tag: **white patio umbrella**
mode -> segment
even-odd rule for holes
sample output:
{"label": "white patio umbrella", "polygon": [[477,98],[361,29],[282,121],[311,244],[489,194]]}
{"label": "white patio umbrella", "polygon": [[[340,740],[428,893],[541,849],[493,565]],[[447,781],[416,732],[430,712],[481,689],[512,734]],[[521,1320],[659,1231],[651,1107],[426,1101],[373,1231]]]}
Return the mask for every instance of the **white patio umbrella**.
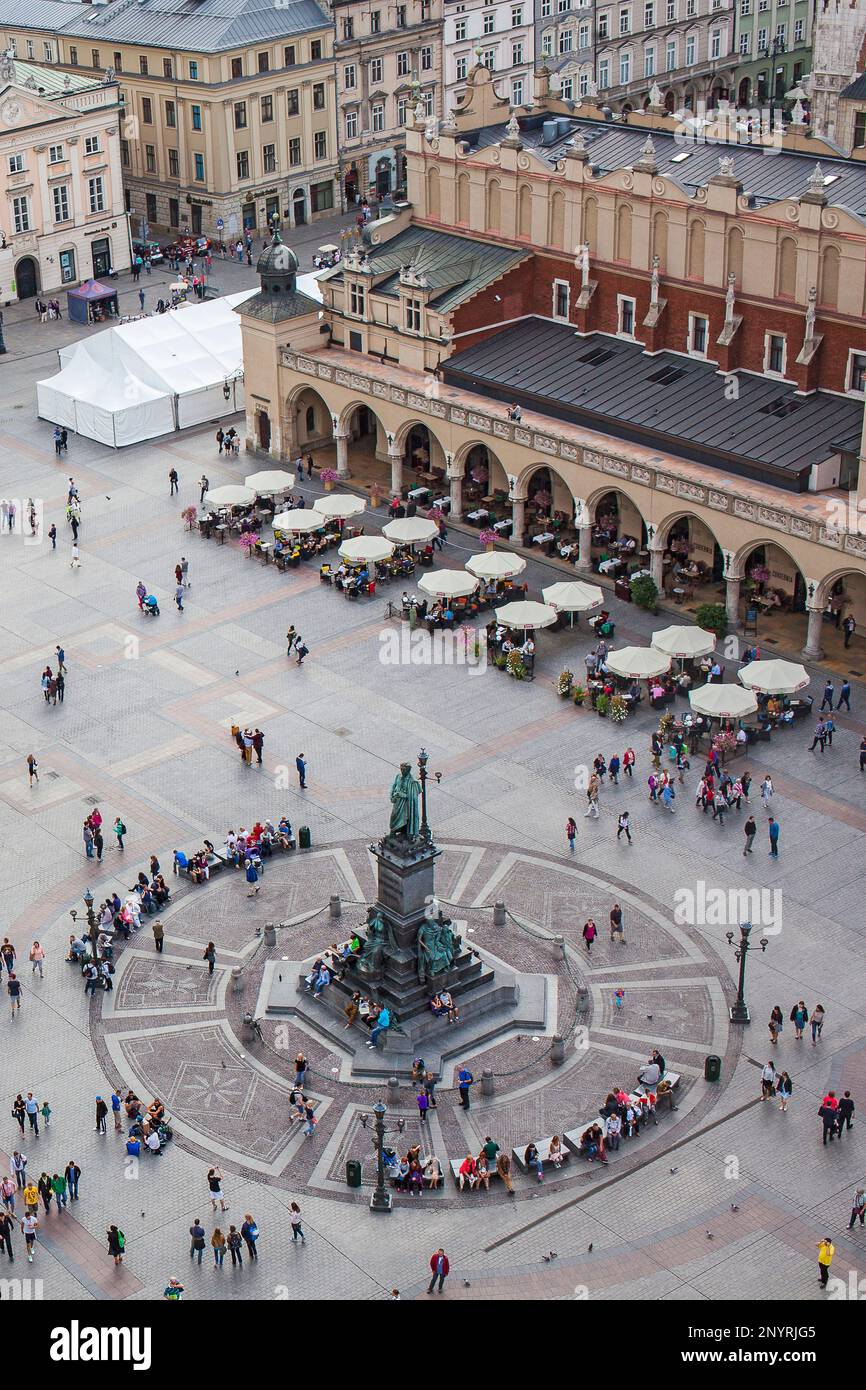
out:
{"label": "white patio umbrella", "polygon": [[521,556],[505,551],[483,552],[473,556],[466,563],[465,568],[471,573],[483,580],[512,578],[523,572],[526,566],[526,560]]}
{"label": "white patio umbrella", "polygon": [[561,581],[542,589],[542,595],[545,603],[550,605],[560,612],[568,612],[571,616],[571,627],[574,622],[574,614],[590,610],[602,604],[604,596],[600,587],[580,581]]}
{"label": "white patio umbrella", "polygon": [[412,517],[392,520],[383,527],[383,535],[389,540],[398,544],[408,544],[425,543],[433,539],[440,531],[435,521],[416,516]]}
{"label": "white patio umbrella", "polygon": [[316,499],[315,509],[320,515],[343,520],[363,512],[367,504],[364,499],[355,494],[345,493],[333,493]]}
{"label": "white patio umbrella", "polygon": [[226,484],[205,492],[205,503],[217,508],[250,505],[255,501],[255,494],[252,488],[238,484]]}
{"label": "white patio umbrella", "polygon": [[778,659],[752,661],[738,671],[738,678],[747,689],[769,694],[791,695],[804,688],[810,683],[810,676],[803,665]]}
{"label": "white patio umbrella", "polygon": [[546,604],[526,600],[510,602],[495,610],[496,619],[501,624],[510,628],[539,629],[553,625],[557,620],[558,615],[556,609]]}
{"label": "white patio umbrella", "polygon": [[344,541],[339,548],[339,557],[349,564],[361,564],[387,560],[393,553],[394,545],[382,537],[370,536],[360,536]]}
{"label": "white patio umbrella", "polygon": [[275,516],[272,523],[274,531],[284,531],[300,533],[305,533],[320,529],[327,524],[327,519],[314,510],[306,509],[294,509]]}
{"label": "white patio umbrella", "polygon": [[671,660],[670,656],[653,648],[627,646],[617,650],[610,651],[606,658],[606,666],[618,676],[636,679],[648,679],[662,675],[669,670]]}
{"label": "white patio umbrella", "polygon": [[264,470],[252,474],[245,478],[245,485],[261,496],[273,495],[289,490],[295,486],[297,481],[295,474],[282,470]]}
{"label": "white patio umbrella", "polygon": [[450,598],[468,596],[478,588],[478,579],[464,571],[441,569],[427,573],[418,582],[419,589],[435,597]]}
{"label": "white patio umbrella", "polygon": [[695,658],[707,655],[714,650],[717,638],[714,633],[692,625],[672,625],[652,633],[651,646],[676,658]]}
{"label": "white patio umbrella", "polygon": [[753,693],[735,684],[709,683],[688,692],[692,709],[711,718],[739,718],[755,712],[757,708],[757,700]]}

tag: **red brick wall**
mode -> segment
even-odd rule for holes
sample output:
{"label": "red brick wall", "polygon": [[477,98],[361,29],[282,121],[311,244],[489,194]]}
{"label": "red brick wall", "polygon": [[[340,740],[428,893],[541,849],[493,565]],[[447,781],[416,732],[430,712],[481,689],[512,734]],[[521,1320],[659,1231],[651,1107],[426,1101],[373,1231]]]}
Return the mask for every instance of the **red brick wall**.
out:
{"label": "red brick wall", "polygon": [[[786,310],[773,300],[762,303],[738,302],[735,311],[743,320],[726,361],[714,344],[724,324],[725,300],[723,292],[661,280],[659,297],[667,302],[658,330],[652,338],[641,325],[650,303],[650,277],[593,264],[591,274],[598,283],[583,326],[584,331],[617,332],[617,294],[627,294],[637,300],[636,336],[656,352],[665,348],[685,351],[690,311],[709,316],[709,356],[728,370],[763,371],[765,332],[788,334],[787,374],[802,389],[822,388],[839,392],[845,391],[849,348],[866,354],[866,324],[818,314],[816,333],[824,336],[819,356],[809,373],[794,364],[803,342],[805,319],[801,309]],[[455,352],[470,347],[496,331],[497,324],[524,314],[552,315],[554,279],[567,280],[571,287],[571,318],[578,327],[575,305],[580,289],[580,275],[571,261],[535,255],[454,312],[455,333],[477,328],[484,330],[455,342]]]}

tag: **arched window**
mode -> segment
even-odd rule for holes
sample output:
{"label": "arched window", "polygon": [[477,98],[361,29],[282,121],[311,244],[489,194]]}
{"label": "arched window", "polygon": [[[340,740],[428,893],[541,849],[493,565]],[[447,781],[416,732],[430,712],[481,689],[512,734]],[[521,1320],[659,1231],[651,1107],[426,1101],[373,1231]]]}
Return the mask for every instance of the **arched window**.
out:
{"label": "arched window", "polygon": [[528,184],[522,184],[518,190],[517,235],[523,238],[528,238],[531,233],[531,190]]}
{"label": "arched window", "polygon": [[668,218],[665,212],[657,212],[653,219],[653,241],[652,254],[659,257],[660,266],[663,270],[666,266],[668,235]]}
{"label": "arched window", "polygon": [[584,203],[584,242],[589,245],[590,251],[593,255],[597,252],[598,238],[598,201],[593,197],[587,197]]}
{"label": "arched window", "polygon": [[705,242],[705,224],[701,221],[696,219],[690,224],[688,234],[687,276],[691,279],[702,280],[704,276]]}
{"label": "arched window", "polygon": [[794,299],[796,290],[797,250],[796,243],[792,237],[784,237],[780,243],[778,255],[778,285],[777,292],[779,296]]}
{"label": "arched window", "polygon": [[457,196],[456,219],[458,223],[469,224],[470,206],[470,182],[469,175],[465,172],[458,175],[457,182]]}
{"label": "arched window", "polygon": [[440,219],[440,192],[439,173],[437,167],[433,167],[428,171],[427,182],[427,205],[428,216],[435,219]]}
{"label": "arched window", "polygon": [[726,275],[735,274],[737,288],[742,287],[744,237],[742,230],[738,227],[731,227],[727,233],[726,256]]}
{"label": "arched window", "polygon": [[615,260],[631,263],[632,232],[632,212],[629,204],[623,202],[618,209],[616,223],[616,235]]}
{"label": "arched window", "polygon": [[316,429],[316,414],[314,405],[307,406],[305,418],[307,435],[311,436],[315,435]]}
{"label": "arched window", "polygon": [[500,228],[501,205],[500,186],[498,180],[492,178],[487,185],[486,198],[486,229],[499,232]]}
{"label": "arched window", "polygon": [[565,202],[564,195],[559,191],[555,191],[552,195],[550,205],[549,243],[554,246],[562,248],[564,244],[565,218]]}
{"label": "arched window", "polygon": [[821,257],[819,299],[821,304],[830,308],[836,308],[838,304],[840,257],[839,249],[834,246],[828,246],[823,251]]}

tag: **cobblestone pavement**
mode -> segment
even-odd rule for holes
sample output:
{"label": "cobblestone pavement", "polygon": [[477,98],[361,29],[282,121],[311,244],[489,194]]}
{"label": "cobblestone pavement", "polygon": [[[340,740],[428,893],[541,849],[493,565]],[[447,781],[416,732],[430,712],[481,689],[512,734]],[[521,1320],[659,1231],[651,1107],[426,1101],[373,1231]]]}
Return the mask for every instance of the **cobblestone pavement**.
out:
{"label": "cobblestone pavement", "polygon": [[[851,1193],[864,1174],[858,1129],[824,1149],[815,1109],[831,1084],[866,1105],[866,1059],[862,1023],[862,839],[866,818],[856,750],[866,729],[861,684],[824,759],[809,754],[801,725],[774,738],[749,767],[774,775],[782,854],[771,862],[761,835],[751,860],[742,855],[742,814],[719,826],[693,808],[694,766],[671,817],[647,801],[649,713],[618,729],[557,700],[553,682],[563,665],[579,669],[588,641],[585,628],[542,634],[534,684],[462,667],[387,666],[380,659],[384,598],[347,604],[307,567],[281,575],[184,531],[179,517],[203,468],[214,484],[242,477],[247,465],[216,458],[210,427],[116,454],[73,436],[68,457],[55,463],[49,426],[33,420],[33,381],[54,369],[39,329],[12,319],[0,435],[0,493],[41,498],[61,537],[57,551],[0,535],[0,834],[0,929],[22,953],[25,994],[19,1018],[0,1013],[7,1103],[20,1088],[51,1102],[51,1128],[25,1139],[31,1171],[54,1171],[74,1157],[84,1170],[79,1203],[44,1217],[37,1271],[48,1298],[158,1298],[169,1274],[180,1274],[193,1297],[385,1298],[392,1286],[423,1297],[429,1253],[444,1243],[454,1266],[446,1298],[817,1298],[813,1247],[828,1229],[837,1243],[836,1273],[862,1270],[864,1231],[845,1232]],[[574,1022],[575,991],[557,950],[514,927],[494,928],[486,904],[501,896],[515,915],[568,941],[590,993],[590,1010],[562,1069],[550,1066],[547,1036],[511,1038],[467,1060],[496,1074],[496,1094],[459,1111],[450,1076],[444,1077],[430,1135],[441,1156],[455,1157],[489,1133],[511,1145],[588,1118],[611,1081],[629,1080],[653,1045],[683,1074],[681,1107],[601,1170],[572,1164],[540,1186],[521,1175],[514,1202],[494,1191],[459,1196],[450,1185],[379,1220],[343,1179],[346,1157],[361,1157],[370,1184],[370,1141],[359,1122],[379,1090],[348,1081],[342,1054],[296,1021],[265,1023],[265,1046],[246,1044],[240,1012],[255,1005],[265,957],[256,933],[267,920],[286,922],[274,958],[304,959],[334,936],[327,900],[338,891],[348,904],[372,894],[368,842],[383,831],[393,767],[424,744],[443,781],[430,789],[433,827],[444,848],[437,888],[478,946],[521,969],[548,975],[563,1032]],[[312,830],[313,850],[271,861],[256,899],[228,872],[201,889],[179,887],[166,917],[165,953],[157,959],[148,926],[121,951],[113,994],[88,1000],[63,950],[85,890],[126,889],[153,851],[169,867],[173,849],[280,812]],[[780,890],[781,919],[748,964],[752,1027],[737,1031],[726,1022],[736,965],[725,938],[737,917],[674,922],[675,893],[697,887]],[[116,1084],[162,1095],[176,1119],[176,1140],[161,1159],[128,1163],[121,1136],[94,1132],[94,1097]],[[788,1114],[758,1100],[770,1008],[801,999],[827,1007],[827,1023],[817,1047],[785,1028],[775,1053],[796,1084]],[[263,1232],[257,1266],[187,1269],[190,1221],[233,1221],[251,1211]],[[576,771],[629,742],[639,753],[635,783],[604,788],[598,820],[584,819]],[[320,1126],[306,1141],[287,1117],[288,1059],[300,1045],[312,1059]],[[130,828],[123,854],[109,841],[102,864],[84,858],[80,825],[94,803]],[[70,473],[83,495],[82,568],[72,571],[63,510]],[[258,724],[266,734],[264,766],[243,767],[228,733],[234,720]],[[46,706],[38,677],[61,641],[68,666],[66,703]],[[618,639],[645,642],[657,620],[612,600]],[[209,1212],[206,1168],[221,1163],[230,1210],[223,1219]],[[182,615],[168,602],[173,566],[186,554],[192,584]],[[140,577],[167,601],[157,622],[139,616],[133,592]],[[625,906],[627,947],[611,946],[604,930],[613,896]],[[302,669],[286,661],[283,634],[292,621],[312,650]],[[104,1246],[109,1221],[125,1229],[128,1258],[116,1272]],[[442,563],[461,566],[475,542],[454,527]],[[31,978],[26,953],[35,937],[47,947],[45,979]],[[7,1154],[20,1138],[8,1104],[0,1112],[0,1145]],[[292,1244],[287,1204],[302,1204],[308,1244]],[[588,960],[579,933],[590,912],[603,930]],[[578,816],[577,854],[569,857],[562,830],[568,813]],[[633,845],[615,840],[620,808],[631,810]],[[703,1057],[722,1056],[722,1083],[703,1081]],[[209,978],[200,955],[208,938],[218,943],[218,968]],[[535,594],[551,570],[534,559],[526,573]],[[293,757],[307,753],[308,790],[298,789]],[[417,1129],[409,1089],[394,1110]],[[248,964],[243,994],[231,990],[231,968]],[[28,786],[25,755],[39,759],[39,784]],[[181,496],[170,500],[167,473],[178,469]]]}

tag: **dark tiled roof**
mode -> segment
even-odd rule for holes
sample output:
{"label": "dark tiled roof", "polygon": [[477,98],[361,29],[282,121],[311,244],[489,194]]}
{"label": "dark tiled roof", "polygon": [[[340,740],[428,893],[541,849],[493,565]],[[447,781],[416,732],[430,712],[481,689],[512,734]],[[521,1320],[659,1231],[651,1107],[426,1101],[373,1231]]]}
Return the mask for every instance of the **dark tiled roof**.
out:
{"label": "dark tiled roof", "polygon": [[[374,275],[387,277],[376,285],[375,293],[396,297],[399,285],[399,269],[412,264],[418,272],[423,274],[433,292],[429,302],[436,311],[448,312],[525,259],[530,253],[418,226],[410,226],[382,246],[371,248],[369,254]],[[331,274],[329,280],[340,280],[343,276]]]}
{"label": "dark tiled roof", "polygon": [[[829,203],[844,206],[866,219],[866,163],[822,154],[800,154],[742,144],[707,143],[655,130],[651,132],[659,172],[692,196],[695,188],[705,186],[709,178],[719,173],[719,156],[728,155],[734,159],[734,173],[746,192],[762,204],[800,196],[807,191],[808,178],[819,160],[826,176],[837,176],[824,189]],[[578,128],[583,134],[590,162],[602,175],[633,165],[639,158],[649,131],[617,122],[608,123],[559,117],[569,127],[548,146],[543,143],[543,115],[520,119],[523,145],[552,165],[564,157]],[[482,149],[500,142],[507,134],[504,123],[462,135],[472,148]]]}
{"label": "dark tiled roof", "polygon": [[304,293],[297,291],[279,294],[269,294],[260,291],[236,307],[234,311],[244,317],[252,317],[266,322],[277,323],[321,312],[321,304]]}
{"label": "dark tiled roof", "polygon": [[860,75],[839,93],[840,98],[846,98],[860,100],[866,98],[866,73]]}
{"label": "dark tiled roof", "polygon": [[792,490],[804,490],[810,467],[840,451],[838,441],[859,441],[863,403],[821,392],[800,396],[793,386],[748,373],[737,373],[739,399],[728,400],[724,377],[710,364],[669,352],[647,355],[639,345],[596,333],[580,338],[570,326],[533,317],[449,358],[441,367],[445,381],[613,435],[659,448],[736,473],[767,480]]}
{"label": "dark tiled roof", "polygon": [[217,52],[331,26],[331,22],[316,0],[243,0],[139,0],[114,0],[104,5],[84,5],[77,0],[27,0],[0,0],[0,27],[62,31],[67,37],[86,38],[95,43],[131,43],[192,52]]}

